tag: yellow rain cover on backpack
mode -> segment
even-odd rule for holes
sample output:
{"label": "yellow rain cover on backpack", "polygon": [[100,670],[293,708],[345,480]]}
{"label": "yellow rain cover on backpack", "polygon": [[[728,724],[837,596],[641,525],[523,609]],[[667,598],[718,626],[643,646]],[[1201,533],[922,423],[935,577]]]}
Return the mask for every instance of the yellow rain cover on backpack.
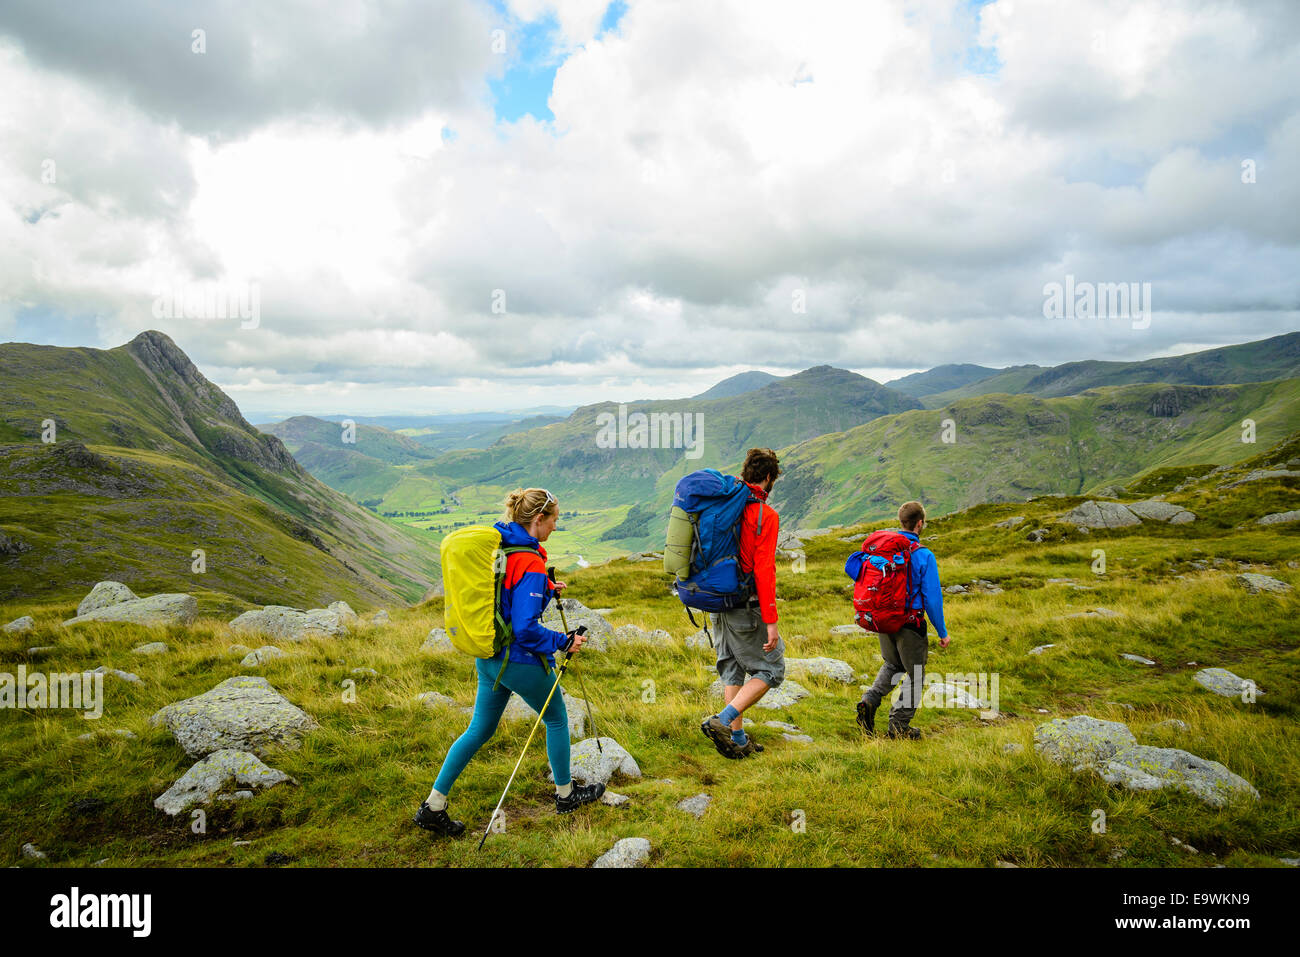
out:
{"label": "yellow rain cover on backpack", "polygon": [[451,642],[458,650],[479,658],[492,658],[500,649],[497,622],[497,602],[500,577],[504,574],[505,555],[500,532],[492,526],[469,526],[452,531],[441,542],[441,560],[445,599],[445,615],[446,629]]}

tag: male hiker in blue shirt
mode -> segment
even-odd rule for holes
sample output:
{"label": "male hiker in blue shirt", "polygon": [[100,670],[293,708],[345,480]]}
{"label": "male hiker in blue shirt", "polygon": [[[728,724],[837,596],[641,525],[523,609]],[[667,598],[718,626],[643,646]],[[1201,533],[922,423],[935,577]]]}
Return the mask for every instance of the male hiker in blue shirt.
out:
{"label": "male hiker in blue shirt", "polygon": [[[879,635],[880,649],[884,662],[871,687],[865,692],[857,706],[857,722],[869,736],[875,734],[874,722],[877,709],[901,676],[902,682],[899,699],[889,713],[887,737],[917,740],[921,735],[910,723],[921,700],[924,671],[928,656],[928,642],[925,619],[927,614],[940,638],[940,647],[947,648],[950,642],[943,618],[942,593],[936,558],[930,549],[919,545],[911,554],[908,567],[908,595],[909,621],[896,633]],[[911,501],[900,506],[898,515],[902,536],[917,543],[926,523],[925,509],[919,502]]]}

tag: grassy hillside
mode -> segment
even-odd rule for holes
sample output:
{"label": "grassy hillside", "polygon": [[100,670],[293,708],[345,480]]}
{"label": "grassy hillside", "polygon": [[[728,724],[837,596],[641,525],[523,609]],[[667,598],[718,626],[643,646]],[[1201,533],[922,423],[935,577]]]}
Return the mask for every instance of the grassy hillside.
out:
{"label": "grassy hillside", "polygon": [[[624,744],[641,766],[641,780],[613,779],[610,788],[632,798],[622,809],[596,805],[562,818],[554,815],[542,746],[535,740],[506,801],[506,830],[474,850],[530,728],[509,721],[471,762],[452,795],[451,810],[472,832],[457,841],[435,841],[408,822],[468,716],[415,703],[418,692],[439,691],[469,706],[475,693],[471,663],[457,652],[419,653],[425,632],[442,622],[440,601],[394,613],[394,626],[345,641],[307,641],[257,671],[322,724],[297,750],[275,753],[267,762],[298,779],[244,802],[211,806],[202,835],[150,805],[193,762],[147,718],[161,707],[245,672],[226,647],[236,639],[218,619],[160,633],[133,626],[99,626],[65,635],[56,625],[72,606],[4,603],[0,618],[33,611],[39,630],[28,637],[0,636],[0,670],[14,672],[30,644],[58,646],[40,667],[68,671],[103,664],[139,673],[143,685],[108,684],[106,712],[95,728],[71,711],[0,712],[0,831],[12,837],[0,851],[4,865],[266,866],[270,853],[285,855],[293,866],[587,866],[621,837],[646,836],[654,847],[649,866],[1023,866],[1191,868],[1280,866],[1276,858],[1300,856],[1300,752],[1294,746],[1300,709],[1300,655],[1294,640],[1295,595],[1249,595],[1233,581],[1242,569],[1266,573],[1300,587],[1300,536],[1294,526],[1257,526],[1252,520],[1297,499],[1294,484],[1274,481],[1217,490],[1256,465],[1283,463],[1300,453],[1296,440],[1168,498],[1203,515],[1196,523],[1077,534],[1055,520],[1075,499],[981,506],[934,522],[927,537],[946,585],[986,578],[1004,589],[945,598],[952,646],[931,649],[931,674],[998,673],[1000,718],[986,722],[970,711],[923,707],[915,722],[927,737],[918,743],[863,739],[852,720],[860,686],[792,675],[813,694],[787,709],[750,711],[764,754],[738,763],[719,758],[697,727],[722,702],[706,693],[715,675],[710,651],[683,647],[690,628],[655,565],[618,561],[568,575],[573,595],[593,607],[612,606],[611,622],[669,629],[677,640],[669,649],[629,644],[580,655],[583,680],[567,679],[570,694],[589,693],[599,732]],[[1076,713],[1125,722],[1143,744],[1182,748],[1223,764],[1259,789],[1261,800],[1214,810],[1178,792],[1131,792],[1040,759],[1032,745],[1036,724]],[[851,614],[841,564],[851,545],[829,536],[809,541],[805,573],[778,564],[781,627],[789,657],[832,656],[870,675],[880,662],[867,634],[831,635]],[[1253,679],[1264,693],[1251,705],[1200,690],[1190,675],[1210,665]],[[1047,541],[1031,545],[1021,531],[994,527],[1012,513],[1052,532]],[[704,792],[714,801],[699,821],[675,808],[676,802]],[[128,649],[160,637],[173,648],[167,656],[139,657]],[[788,742],[767,720],[794,723],[813,743]],[[22,859],[19,847],[32,840],[50,856],[43,863]],[[1113,619],[1061,618],[1098,606],[1118,613]],[[1092,572],[1093,548],[1109,554],[1104,576]],[[355,704],[339,693],[344,679],[357,680]],[[1152,657],[1151,668],[1123,660],[1122,652]],[[1106,832],[1093,833],[1096,808],[1106,812]],[[1187,723],[1183,733],[1158,727],[1169,718]],[[102,732],[93,743],[75,740],[89,729]],[[353,668],[375,668],[378,677],[354,676]]]}
{"label": "grassy hillside", "polygon": [[754,391],[779,380],[781,377],[757,370],[753,370],[732,376],[723,380],[704,392],[695,396],[696,399],[708,399],[732,397]]}
{"label": "grassy hillside", "polygon": [[950,364],[939,366],[923,372],[915,373],[887,382],[887,387],[919,399],[931,394],[959,388],[991,377],[1000,373],[1004,370],[972,364]]}
{"label": "grassy hillside", "polygon": [[[902,500],[920,499],[938,515],[984,502],[1020,501],[1035,495],[1057,493],[1075,494],[1128,480],[1152,468],[1188,464],[1236,462],[1288,435],[1300,418],[1300,378],[1285,381],[1214,387],[1139,385],[1091,390],[1080,395],[1052,399],[996,395],[958,401],[940,409],[909,412],[873,422],[840,435],[819,437],[783,452],[785,474],[772,496],[785,515],[811,526],[890,516]],[[1241,422],[1248,417],[1256,422],[1257,444],[1243,444]],[[943,442],[944,420],[955,423],[954,443]]]}
{"label": "grassy hillside", "polygon": [[1069,363],[1045,369],[1029,366],[1008,369],[995,376],[923,397],[926,408],[936,408],[961,398],[998,393],[1023,393],[1046,397],[1071,395],[1099,387],[1158,382],[1191,385],[1213,385],[1259,382],[1300,376],[1300,331],[1262,340],[1183,355],[1135,362],[1118,362],[1090,360]]}
{"label": "grassy hillside", "polygon": [[395,465],[411,464],[435,457],[436,453],[410,437],[374,425],[358,424],[346,435],[351,441],[345,441],[345,431],[340,424],[308,416],[296,416],[278,423],[261,427],[262,431],[277,436],[295,456],[301,447],[308,444],[353,453]]}
{"label": "grassy hillside", "polygon": [[[6,533],[34,546],[0,562],[0,594],[29,596],[81,594],[98,579],[117,578],[138,590],[222,591],[236,599],[300,604],[343,596],[365,606],[420,599],[439,577],[436,546],[429,535],[380,519],[307,474],[276,437],[262,434],[244,420],[231,400],[206,379],[167,336],[151,331],[114,350],[69,349],[21,344],[0,344],[0,460],[0,523]],[[198,547],[208,553],[206,578],[190,572],[190,553]],[[44,420],[56,423],[55,443],[41,442]]]}

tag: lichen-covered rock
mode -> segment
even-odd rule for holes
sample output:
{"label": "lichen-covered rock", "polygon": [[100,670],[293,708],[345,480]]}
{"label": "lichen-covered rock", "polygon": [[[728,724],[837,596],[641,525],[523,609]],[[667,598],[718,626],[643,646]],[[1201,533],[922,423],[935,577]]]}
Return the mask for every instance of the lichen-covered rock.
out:
{"label": "lichen-covered rock", "polygon": [[1155,790],[1170,787],[1184,791],[1215,807],[1223,807],[1239,796],[1260,799],[1257,790],[1247,781],[1217,762],[1205,759],[1179,749],[1136,745],[1113,756],[1103,766],[1102,775],[1109,783],[1122,785],[1131,790]]}
{"label": "lichen-covered rock", "polygon": [[380,609],[373,614],[369,621],[372,626],[384,626],[391,623],[391,619],[388,611],[384,609]]}
{"label": "lichen-covered rock", "polygon": [[[570,695],[562,686],[559,692],[562,695],[566,710],[568,727],[571,735],[580,738],[584,735],[587,713],[587,703],[584,699]],[[538,713],[517,694],[512,694],[502,715],[502,720],[508,721],[525,720],[532,721],[536,719]]]}
{"label": "lichen-covered rock", "polygon": [[712,802],[712,798],[707,794],[702,793],[680,801],[676,806],[678,809],[690,814],[698,819],[701,818]]}
{"label": "lichen-covered rock", "polygon": [[993,527],[1001,528],[1012,529],[1024,523],[1026,519],[1024,516],[1012,516],[1000,522],[995,523]]}
{"label": "lichen-covered rock", "polygon": [[[1253,687],[1254,683],[1240,677],[1230,671],[1220,668],[1205,668],[1192,675],[1195,682],[1208,690],[1225,697],[1240,699],[1248,687]],[[1263,693],[1254,687],[1254,694],[1258,695]]]}
{"label": "lichen-covered rock", "polygon": [[1143,519],[1158,521],[1174,524],[1182,524],[1191,522],[1195,520],[1195,514],[1186,509],[1161,500],[1151,499],[1129,504],[1128,509]]}
{"label": "lichen-covered rock", "polygon": [[863,633],[863,630],[857,624],[842,625],[832,626],[829,630],[831,635],[854,635]]}
{"label": "lichen-covered rock", "polygon": [[248,654],[241,662],[241,667],[256,667],[278,658],[286,657],[285,653],[279,648],[273,645],[265,645]]}
{"label": "lichen-covered rock", "polygon": [[1039,655],[1047,650],[1056,646],[1055,643],[1051,643],[1034,647],[1027,653],[1031,655]]}
{"label": "lichen-covered rock", "polygon": [[606,790],[599,799],[602,804],[614,807],[619,807],[629,803],[630,798],[625,795]]}
{"label": "lichen-covered rock", "polygon": [[1090,528],[1120,528],[1141,525],[1141,519],[1122,503],[1089,500],[1081,504],[1062,516],[1062,521],[1079,526]]}
{"label": "lichen-covered rock", "polygon": [[635,759],[620,745],[613,738],[601,737],[599,751],[595,738],[588,738],[574,745],[571,750],[571,773],[574,780],[581,784],[601,783],[606,785],[616,773],[628,778],[639,779],[642,773]]}
{"label": "lichen-covered rock", "polygon": [[108,604],[63,622],[64,627],[93,622],[121,622],[155,626],[188,625],[192,623],[197,613],[197,601],[192,595],[176,593],[165,593],[151,596]]}
{"label": "lichen-covered rock", "polygon": [[787,741],[796,743],[809,744],[813,743],[814,739],[810,736],[805,734],[800,734],[782,733],[782,738]]}
{"label": "lichen-covered rock", "polygon": [[306,611],[285,606],[268,605],[259,610],[251,610],[243,613],[230,622],[232,631],[256,635],[262,635],[282,640],[298,642],[313,638],[332,638],[343,637],[349,634],[349,628],[339,610],[323,609],[313,609]]}
{"label": "lichen-covered rock", "polygon": [[1244,573],[1236,576],[1236,582],[1243,587],[1251,594],[1259,594],[1267,592],[1280,594],[1292,591],[1292,586],[1287,583],[1266,575],[1251,573]]}
{"label": "lichen-covered rock", "polygon": [[174,816],[197,804],[209,804],[217,793],[231,781],[243,788],[267,788],[283,782],[296,783],[293,778],[281,771],[268,767],[254,754],[234,749],[222,749],[211,754],[191,767],[165,792],[154,801],[155,808],[169,815]]}
{"label": "lichen-covered rock", "polygon": [[3,631],[7,633],[22,633],[33,630],[35,626],[34,619],[30,616],[22,616],[14,620],[3,626]]}
{"label": "lichen-covered rock", "polygon": [[1268,526],[1272,525],[1287,524],[1300,521],[1300,510],[1292,510],[1290,511],[1273,513],[1263,516],[1257,520],[1257,524]]}
{"label": "lichen-covered rock", "polygon": [[350,629],[354,627],[359,621],[359,616],[346,601],[339,600],[329,604],[325,610],[335,613],[339,618],[342,623]]}
{"label": "lichen-covered rock", "polygon": [[135,654],[150,655],[163,654],[168,652],[168,646],[163,642],[152,642],[139,645],[131,650]]}
{"label": "lichen-covered rock", "polygon": [[610,645],[621,643],[631,643],[665,645],[672,645],[672,636],[668,631],[661,629],[648,631],[634,624],[625,624],[614,629],[608,639]]}
{"label": "lichen-covered rock", "polygon": [[430,631],[421,647],[421,651],[438,652],[448,650],[455,650],[447,632],[444,628],[436,627]]}
{"label": "lichen-covered rock", "polygon": [[47,855],[43,852],[33,843],[27,842],[22,845],[21,851],[24,858],[35,860],[46,859]]}
{"label": "lichen-covered rock", "polygon": [[807,659],[793,658],[786,658],[786,664],[789,671],[796,672],[815,677],[822,677],[845,684],[852,684],[856,679],[856,673],[853,667],[841,660],[827,657],[816,657]]}
{"label": "lichen-covered rock", "polygon": [[316,721],[277,692],[264,677],[238,676],[225,680],[203,694],[163,707],[150,718],[150,724],[165,726],[189,755],[198,757],[229,748],[264,755],[275,746],[297,748],[302,735],[318,727]]}
{"label": "lichen-covered rock", "polygon": [[1137,740],[1127,726],[1121,723],[1101,720],[1083,714],[1066,718],[1059,718],[1037,726],[1034,734],[1036,751],[1051,761],[1077,769],[1084,767],[1101,767],[1116,754],[1137,745]]}
{"label": "lichen-covered rock", "polygon": [[128,601],[137,600],[137,596],[124,584],[114,581],[101,581],[94,586],[78,605],[77,612],[78,617],[106,607]]}
{"label": "lichen-covered rock", "polygon": [[611,849],[599,857],[592,866],[596,868],[633,868],[641,865],[648,859],[651,852],[651,844],[647,839],[638,837],[622,839],[616,842]]}
{"label": "lichen-covered rock", "polygon": [[[549,604],[541,619],[541,624],[548,628],[558,631],[564,631],[565,622],[570,632],[585,624],[587,630],[587,640],[584,644],[583,651],[606,651],[608,641],[614,629],[605,617],[595,612],[576,599],[562,598]],[[560,611],[561,604],[563,608],[563,620]]]}

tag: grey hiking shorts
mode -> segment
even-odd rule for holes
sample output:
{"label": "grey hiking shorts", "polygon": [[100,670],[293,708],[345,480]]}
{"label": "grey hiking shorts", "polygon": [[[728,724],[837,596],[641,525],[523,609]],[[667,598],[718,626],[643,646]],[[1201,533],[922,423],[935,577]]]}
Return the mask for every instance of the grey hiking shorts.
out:
{"label": "grey hiking shorts", "polygon": [[785,678],[784,639],[779,640],[776,648],[770,652],[764,652],[763,647],[767,640],[767,628],[757,607],[743,607],[718,613],[713,616],[715,632],[716,667],[724,685],[742,686],[748,676],[759,678],[772,688],[778,687]]}

